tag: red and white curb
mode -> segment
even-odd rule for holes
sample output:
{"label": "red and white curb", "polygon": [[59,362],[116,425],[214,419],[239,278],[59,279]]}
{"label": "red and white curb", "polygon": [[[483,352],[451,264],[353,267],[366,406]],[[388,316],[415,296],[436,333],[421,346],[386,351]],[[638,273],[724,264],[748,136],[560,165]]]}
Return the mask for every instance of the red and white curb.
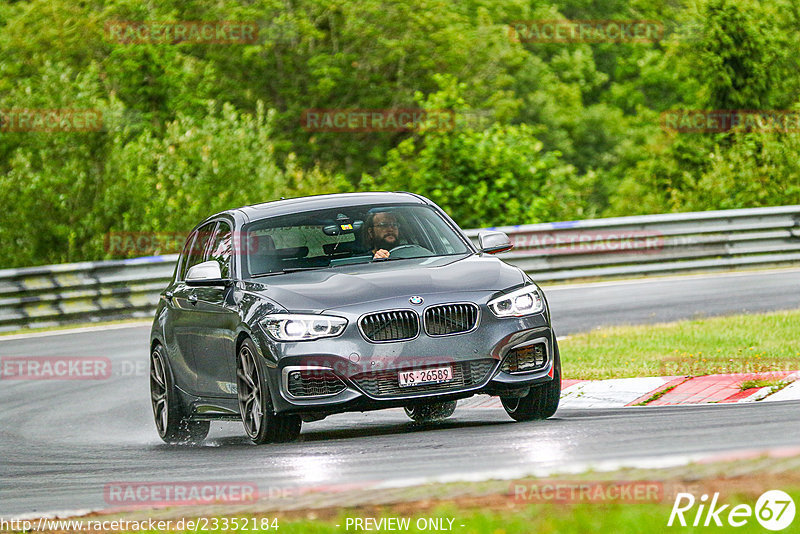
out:
{"label": "red and white curb", "polygon": [[[695,377],[679,376],[631,378],[600,380],[563,380],[560,408],[616,408],[630,406],[653,406],[699,404],[725,404],[762,401],[800,400],[800,371],[780,371],[776,372],[708,375]],[[501,407],[500,399],[480,396],[460,401],[459,406],[473,408]],[[788,386],[776,392],[771,386],[742,389],[742,383],[758,379],[789,382]]]}

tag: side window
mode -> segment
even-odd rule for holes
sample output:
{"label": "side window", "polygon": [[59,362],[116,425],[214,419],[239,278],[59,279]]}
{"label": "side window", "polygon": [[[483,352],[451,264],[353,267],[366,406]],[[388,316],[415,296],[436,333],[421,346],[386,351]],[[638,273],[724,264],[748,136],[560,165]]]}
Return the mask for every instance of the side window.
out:
{"label": "side window", "polygon": [[[207,247],[209,240],[211,239],[216,222],[211,222],[198,229],[195,233],[195,237],[192,241],[191,247],[186,256],[185,262],[182,270],[181,279],[184,280],[189,268],[202,262],[204,257],[204,252]],[[187,254],[185,249],[184,254]]]}
{"label": "side window", "polygon": [[225,222],[220,222],[213,239],[208,255],[207,260],[215,260],[219,262],[221,267],[221,274],[222,278],[230,278],[231,270],[232,242],[232,232],[230,226]]}
{"label": "side window", "polygon": [[420,222],[421,227],[425,229],[427,239],[429,239],[434,251],[438,254],[453,254],[459,248],[464,248],[457,239],[457,236],[452,232],[443,233],[444,221],[437,215],[434,212],[426,210],[419,213],[421,219]]}
{"label": "side window", "polygon": [[192,232],[188,237],[186,241],[182,252],[180,258],[180,271],[178,274],[178,280],[184,280],[187,269],[187,264],[188,264],[192,246],[195,239],[197,235],[197,232]]}

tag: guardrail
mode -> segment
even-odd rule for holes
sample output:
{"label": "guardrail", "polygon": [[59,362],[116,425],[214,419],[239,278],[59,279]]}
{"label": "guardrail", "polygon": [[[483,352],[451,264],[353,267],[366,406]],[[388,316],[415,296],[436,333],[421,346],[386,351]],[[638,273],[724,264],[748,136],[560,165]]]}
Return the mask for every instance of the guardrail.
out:
{"label": "guardrail", "polygon": [[[507,232],[516,247],[500,257],[530,273],[535,280],[552,281],[582,278],[628,276],[710,270],[800,262],[800,205],[777,207],[636,216],[489,228]],[[479,230],[468,230],[467,235],[476,242]]]}
{"label": "guardrail", "polygon": [[49,326],[78,321],[94,321],[151,316],[157,302],[159,293],[165,288],[173,274],[177,254],[136,259],[77,263],[25,268],[0,270],[0,331],[24,327]]}
{"label": "guardrail", "polygon": [[[561,281],[585,278],[631,276],[726,269],[744,267],[800,263],[800,205],[778,207],[623,217],[490,228],[507,232],[515,246],[513,250],[499,257],[522,268],[538,281]],[[60,324],[77,321],[95,321],[151,315],[161,292],[172,276],[177,255],[169,255],[127,260],[79,263],[15,269],[0,270],[0,330]],[[480,230],[468,230],[467,235],[475,242]]]}

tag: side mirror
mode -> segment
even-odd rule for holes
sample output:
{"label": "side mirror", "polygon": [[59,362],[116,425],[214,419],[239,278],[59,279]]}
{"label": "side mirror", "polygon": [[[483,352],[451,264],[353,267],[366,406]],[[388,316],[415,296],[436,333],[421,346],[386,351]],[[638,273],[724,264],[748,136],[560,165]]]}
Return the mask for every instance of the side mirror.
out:
{"label": "side mirror", "polygon": [[513,246],[508,236],[504,232],[498,231],[481,231],[478,236],[479,247],[481,252],[492,254],[503,252],[510,250]]}
{"label": "side mirror", "polygon": [[222,279],[220,264],[215,260],[210,260],[193,266],[188,270],[185,281],[188,286],[227,286],[232,284],[232,279]]}

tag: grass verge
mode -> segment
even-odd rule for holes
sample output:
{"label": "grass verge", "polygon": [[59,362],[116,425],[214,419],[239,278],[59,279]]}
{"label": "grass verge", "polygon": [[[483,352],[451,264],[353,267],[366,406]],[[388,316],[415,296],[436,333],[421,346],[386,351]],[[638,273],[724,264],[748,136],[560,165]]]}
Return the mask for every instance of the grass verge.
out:
{"label": "grass verge", "polygon": [[652,402],[657,400],[674,389],[679,385],[677,384],[672,386],[668,387],[656,392],[652,396],[645,400],[641,402],[635,404],[635,406],[645,406]]}
{"label": "grass verge", "polygon": [[800,339],[797,335],[797,326],[800,322],[800,309],[772,313],[708,318],[652,325],[609,327],[571,336],[559,342],[563,368],[563,377],[571,379],[604,379],[649,376],[696,376],[710,374],[741,373],[761,373],[775,371],[800,370]]}
{"label": "grass verge", "polygon": [[756,388],[770,387],[777,391],[783,387],[784,381],[780,380],[762,379],[753,379],[751,380],[747,380],[740,385],[740,390],[745,390],[749,389]]}

